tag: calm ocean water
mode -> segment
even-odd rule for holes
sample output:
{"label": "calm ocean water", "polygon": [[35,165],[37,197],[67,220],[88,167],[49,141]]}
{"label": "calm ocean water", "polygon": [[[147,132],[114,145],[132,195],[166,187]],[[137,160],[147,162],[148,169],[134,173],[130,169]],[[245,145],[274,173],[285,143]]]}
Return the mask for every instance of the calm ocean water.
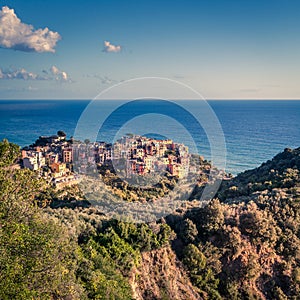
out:
{"label": "calm ocean water", "polygon": [[[208,101],[218,118],[224,133],[227,151],[227,171],[236,174],[247,169],[253,168],[259,165],[287,147],[294,148],[300,146],[300,101],[229,101]],[[8,140],[23,146],[33,143],[41,135],[53,135],[59,130],[64,130],[68,136],[72,136],[82,112],[90,104],[88,100],[14,100],[0,100],[0,139],[7,138]],[[113,132],[124,124],[133,111],[131,106],[121,112],[107,123],[98,138],[111,142]],[[198,138],[195,140],[199,147],[200,151],[206,158],[210,159],[210,149],[206,135],[191,122],[189,132],[197,134]],[[173,126],[168,127],[167,120],[161,119],[162,127],[167,128],[172,138],[189,146],[189,140]],[[111,100],[98,102],[103,106],[103,112],[108,110],[117,102]],[[157,109],[157,113],[170,114],[170,107],[161,106]],[[134,108],[138,112],[145,113],[145,103]],[[179,111],[174,110],[171,114],[175,117],[182,118]],[[139,131],[143,130],[143,122],[138,122]],[[193,110],[200,109],[195,100]],[[149,132],[149,120],[144,122],[148,126],[145,132]],[[147,105],[154,106],[154,101],[147,101]],[[89,131],[87,130],[85,137],[89,138]],[[156,130],[154,133],[160,134]]]}

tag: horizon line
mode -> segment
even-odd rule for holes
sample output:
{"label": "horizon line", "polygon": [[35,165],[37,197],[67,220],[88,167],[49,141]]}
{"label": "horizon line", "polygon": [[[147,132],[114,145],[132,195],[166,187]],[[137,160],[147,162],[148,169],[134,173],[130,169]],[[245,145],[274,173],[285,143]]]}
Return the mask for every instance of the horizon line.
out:
{"label": "horizon line", "polygon": [[[162,98],[161,100],[183,101],[195,101],[199,100],[212,101],[299,101],[300,99],[300,98],[220,98],[194,99],[188,99],[178,98],[166,99]],[[13,99],[0,98],[0,101],[26,101],[30,100],[35,101],[42,101],[46,100],[59,101],[61,100],[66,101],[95,101],[93,100],[102,101],[112,101],[125,100],[123,101],[130,100],[137,100],[139,99],[118,98],[108,99],[104,99],[82,98],[21,98],[11,98]],[[159,99],[152,99],[148,98],[150,99],[142,99],[140,100],[150,101],[154,101]]]}

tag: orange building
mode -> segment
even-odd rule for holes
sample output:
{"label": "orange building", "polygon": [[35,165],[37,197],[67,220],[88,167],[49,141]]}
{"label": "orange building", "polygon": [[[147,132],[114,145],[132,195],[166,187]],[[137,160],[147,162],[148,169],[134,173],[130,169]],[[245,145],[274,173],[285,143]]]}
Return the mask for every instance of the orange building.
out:
{"label": "orange building", "polygon": [[66,164],[64,163],[54,163],[50,166],[52,171],[52,172],[57,173],[64,173],[66,170]]}

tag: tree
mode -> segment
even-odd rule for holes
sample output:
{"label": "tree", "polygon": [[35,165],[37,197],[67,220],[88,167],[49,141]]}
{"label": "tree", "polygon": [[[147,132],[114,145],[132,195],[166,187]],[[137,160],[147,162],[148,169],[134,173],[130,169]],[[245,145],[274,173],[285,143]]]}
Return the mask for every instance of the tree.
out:
{"label": "tree", "polygon": [[75,298],[80,298],[82,291],[80,287],[76,282],[75,272],[76,268],[76,262],[73,254],[77,246],[70,239],[68,234],[63,225],[54,220],[50,220],[34,203],[34,198],[41,187],[33,172],[26,170],[19,170],[13,171],[0,169],[1,188],[0,189],[0,239],[0,299],[29,299],[36,298],[45,299],[54,298],[58,299],[69,296]]}
{"label": "tree", "polygon": [[65,138],[66,137],[66,133],[64,131],[60,130],[57,132],[57,135],[60,137],[64,137]]}
{"label": "tree", "polygon": [[189,244],[184,250],[184,255],[183,262],[187,267],[191,275],[195,275],[197,274],[206,267],[206,259],[202,252],[194,245],[193,244]]}
{"label": "tree", "polygon": [[197,237],[198,233],[198,231],[196,225],[188,218],[180,222],[180,223],[178,236],[182,239],[185,244],[193,243]]}
{"label": "tree", "polygon": [[79,266],[77,274],[86,291],[88,299],[131,299],[131,290],[128,282],[124,276],[121,273],[116,263],[110,256],[106,248],[96,241],[91,237],[87,243],[82,245],[78,255]]}
{"label": "tree", "polygon": [[[83,292],[77,283],[75,274],[76,266],[75,256],[76,244],[72,242],[68,233],[63,225],[55,219],[50,219],[36,204],[35,200],[39,193],[46,188],[43,181],[39,180],[36,174],[28,169],[16,170],[6,168],[0,168],[0,299],[59,299],[67,297],[80,299]],[[6,166],[13,162],[18,155],[19,147],[4,140],[0,145],[0,161]]]}
{"label": "tree", "polygon": [[249,235],[252,240],[259,243],[267,242],[271,244],[275,244],[276,243],[281,232],[280,228],[276,224],[271,214],[270,214],[265,210],[259,210],[256,204],[250,201],[247,206],[247,210],[240,214],[240,229],[242,234]]}
{"label": "tree", "polygon": [[221,299],[221,297],[217,289],[218,289],[219,280],[215,278],[212,269],[208,268],[206,264],[206,259],[203,253],[193,244],[189,244],[184,250],[183,255],[183,262],[187,268],[189,272],[192,281],[194,285],[198,287],[200,290],[206,292],[201,295],[206,299]]}
{"label": "tree", "polygon": [[216,232],[221,229],[224,223],[224,208],[218,199],[213,199],[204,209],[203,214],[203,218],[202,225],[204,230],[209,233],[212,234]]}
{"label": "tree", "polygon": [[8,142],[7,138],[2,140],[4,141],[0,142],[0,167],[5,167],[10,165],[14,163],[17,158],[19,157],[20,153],[20,148],[18,145]]}

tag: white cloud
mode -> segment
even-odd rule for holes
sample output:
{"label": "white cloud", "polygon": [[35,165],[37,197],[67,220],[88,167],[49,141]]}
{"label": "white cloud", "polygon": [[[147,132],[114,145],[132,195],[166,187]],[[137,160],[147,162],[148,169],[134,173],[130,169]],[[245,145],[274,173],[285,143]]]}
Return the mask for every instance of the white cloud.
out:
{"label": "white cloud", "polygon": [[50,68],[50,72],[54,75],[56,75],[60,73],[59,69],[55,66],[54,65]]}
{"label": "white cloud", "polygon": [[11,70],[5,71],[0,68],[0,79],[14,79],[33,80],[44,80],[48,79],[44,77],[39,75],[32,72],[28,72],[27,70],[23,68],[16,70]]}
{"label": "white cloud", "polygon": [[104,41],[104,47],[103,51],[108,53],[111,52],[120,52],[121,50],[121,46],[119,45],[114,45],[112,44],[108,41]]}
{"label": "white cloud", "polygon": [[61,70],[55,66],[52,66],[49,73],[46,69],[42,71],[42,75],[27,71],[26,69],[22,68],[15,70],[4,70],[0,68],[0,80],[3,79],[12,79],[33,80],[50,80],[48,81],[54,80],[60,82],[73,82],[70,78],[68,74],[64,71]]}
{"label": "white cloud", "polygon": [[66,72],[61,70],[55,66],[53,65],[50,69],[51,74],[54,75],[55,78],[53,78],[57,81],[68,82],[72,82],[72,81],[69,77],[69,76]]}
{"label": "white cloud", "polygon": [[22,23],[13,10],[6,6],[4,6],[0,12],[0,47],[29,52],[55,52],[55,48],[57,41],[61,38],[58,32],[51,31],[47,28],[34,30],[33,26],[28,24]]}

